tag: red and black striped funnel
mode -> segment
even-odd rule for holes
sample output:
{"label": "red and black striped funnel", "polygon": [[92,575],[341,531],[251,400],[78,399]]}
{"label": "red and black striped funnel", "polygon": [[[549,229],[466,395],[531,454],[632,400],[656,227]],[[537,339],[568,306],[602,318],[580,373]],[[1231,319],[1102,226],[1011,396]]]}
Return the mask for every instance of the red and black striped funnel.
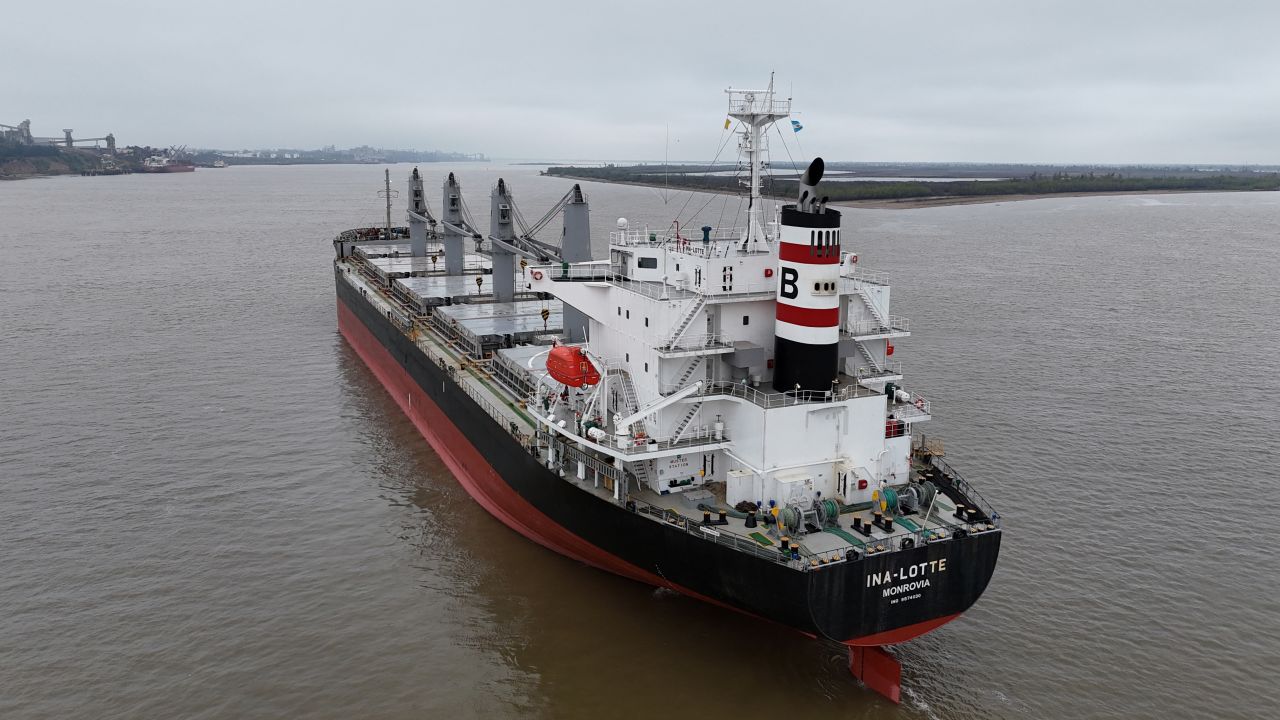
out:
{"label": "red and black striped funnel", "polygon": [[796,205],[782,207],[777,266],[778,285],[777,289],[773,388],[781,392],[800,390],[823,391],[832,389],[839,367],[839,323],[840,213],[814,201],[816,186],[823,173],[823,160],[816,158],[801,178],[801,197]]}

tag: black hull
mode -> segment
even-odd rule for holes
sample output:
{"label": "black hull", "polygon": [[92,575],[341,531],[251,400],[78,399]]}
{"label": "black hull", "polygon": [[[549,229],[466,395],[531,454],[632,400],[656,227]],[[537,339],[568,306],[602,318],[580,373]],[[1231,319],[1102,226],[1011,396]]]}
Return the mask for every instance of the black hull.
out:
{"label": "black hull", "polygon": [[[603,500],[559,478],[527,451],[398,328],[342,278],[340,269],[336,278],[340,323],[344,307],[428,398],[492,468],[480,482],[501,482],[505,487],[486,489],[494,496],[519,496],[518,506],[540,513],[537,523],[553,523],[581,544],[616,560],[618,564],[592,562],[625,575],[638,577],[821,637],[856,645],[883,645],[908,640],[939,625],[968,609],[984,591],[994,571],[1002,533],[990,532],[825,566],[808,573],[723,546]],[[572,541],[551,545],[568,556],[584,557]],[[512,517],[489,510],[509,525]],[[868,585],[878,574],[885,581]]]}

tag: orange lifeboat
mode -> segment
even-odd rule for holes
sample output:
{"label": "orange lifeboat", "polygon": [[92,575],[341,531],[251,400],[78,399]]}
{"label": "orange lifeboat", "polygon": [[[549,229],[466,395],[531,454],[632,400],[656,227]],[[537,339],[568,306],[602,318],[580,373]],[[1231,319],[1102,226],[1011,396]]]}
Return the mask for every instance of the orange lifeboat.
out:
{"label": "orange lifeboat", "polygon": [[567,386],[580,388],[586,385],[596,385],[601,379],[597,370],[579,347],[565,346],[557,346],[550,350],[546,364],[547,370],[554,379]]}

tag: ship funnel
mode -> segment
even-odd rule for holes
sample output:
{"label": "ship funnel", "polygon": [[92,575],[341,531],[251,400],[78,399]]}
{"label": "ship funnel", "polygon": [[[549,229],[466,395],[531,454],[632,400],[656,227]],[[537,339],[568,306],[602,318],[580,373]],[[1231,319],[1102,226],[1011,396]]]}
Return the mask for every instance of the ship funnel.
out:
{"label": "ship funnel", "polygon": [[816,156],[802,175],[799,181],[799,194],[798,209],[802,212],[809,212],[817,202],[816,187],[823,177],[825,164],[822,158]]}
{"label": "ship funnel", "polygon": [[815,158],[800,179],[799,201],[782,207],[777,262],[777,289],[773,388],[779,392],[832,390],[839,371],[839,327],[840,211],[826,209],[815,190],[825,168],[821,158]]}

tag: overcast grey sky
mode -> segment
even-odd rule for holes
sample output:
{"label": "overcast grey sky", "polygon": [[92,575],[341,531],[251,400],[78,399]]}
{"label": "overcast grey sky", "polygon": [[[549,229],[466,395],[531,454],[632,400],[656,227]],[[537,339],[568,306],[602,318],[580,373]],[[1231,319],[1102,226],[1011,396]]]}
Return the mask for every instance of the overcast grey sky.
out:
{"label": "overcast grey sky", "polygon": [[258,2],[38,2],[20,0],[0,12],[0,123],[31,119],[37,135],[55,135],[65,126],[86,137],[113,131],[121,143],[230,148],[370,145],[479,152],[501,158],[662,159],[669,125],[671,158],[706,159],[714,153],[722,134],[727,86],[760,86],[776,70],[779,86],[794,94],[803,151],[832,159],[927,161],[1280,163],[1280,2],[961,2],[655,2],[416,1]]}

